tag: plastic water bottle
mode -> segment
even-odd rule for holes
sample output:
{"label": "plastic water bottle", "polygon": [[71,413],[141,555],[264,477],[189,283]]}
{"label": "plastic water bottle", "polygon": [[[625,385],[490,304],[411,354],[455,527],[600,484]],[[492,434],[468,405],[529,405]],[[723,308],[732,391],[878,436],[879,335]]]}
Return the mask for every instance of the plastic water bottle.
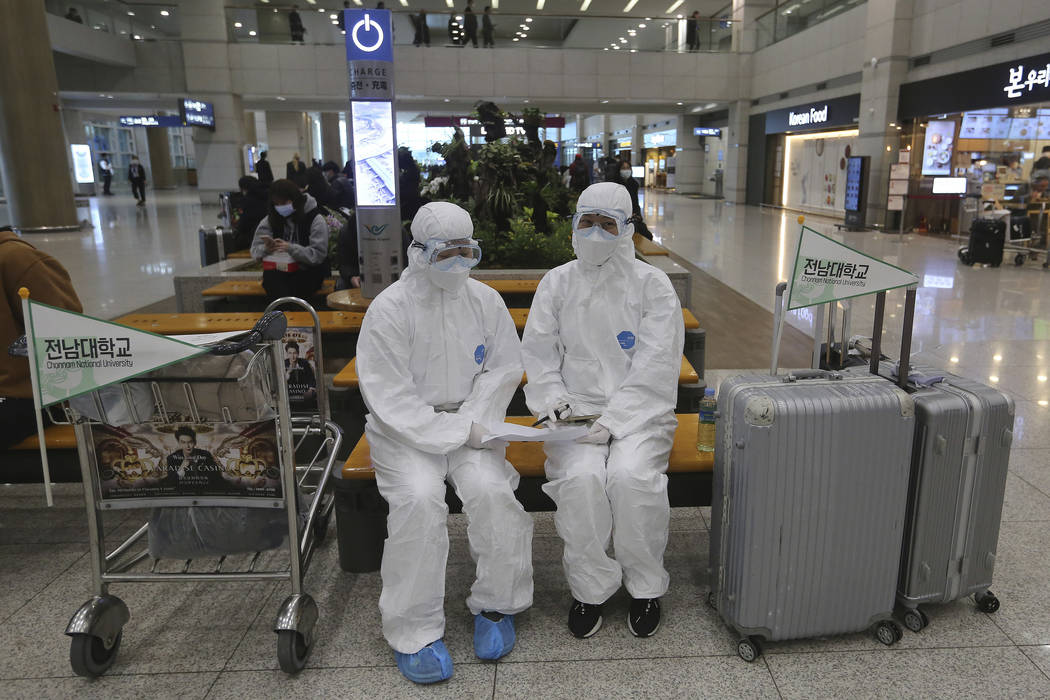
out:
{"label": "plastic water bottle", "polygon": [[697,449],[701,452],[714,452],[716,442],[716,409],[717,405],[714,388],[707,388],[699,406],[699,419],[697,441]]}

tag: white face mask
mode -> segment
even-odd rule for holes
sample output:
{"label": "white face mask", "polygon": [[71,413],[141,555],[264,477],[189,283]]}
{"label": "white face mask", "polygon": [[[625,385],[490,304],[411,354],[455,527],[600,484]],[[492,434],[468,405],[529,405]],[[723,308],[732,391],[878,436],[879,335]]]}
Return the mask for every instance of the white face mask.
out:
{"label": "white face mask", "polygon": [[429,280],[438,287],[449,292],[456,292],[464,286],[469,276],[470,266],[456,264],[451,269],[443,270],[439,269],[432,265],[428,265],[425,271]]}
{"label": "white face mask", "polygon": [[281,216],[286,218],[290,216],[294,211],[294,204],[284,204],[282,205],[275,205],[275,211]]}
{"label": "white face mask", "polygon": [[621,178],[625,180],[630,178],[632,174],[632,170],[621,170],[620,173]]}
{"label": "white face mask", "polygon": [[577,257],[581,260],[592,265],[599,266],[608,261],[612,256],[619,244],[619,237],[607,232],[600,227],[596,225],[585,229],[574,231],[573,235]]}

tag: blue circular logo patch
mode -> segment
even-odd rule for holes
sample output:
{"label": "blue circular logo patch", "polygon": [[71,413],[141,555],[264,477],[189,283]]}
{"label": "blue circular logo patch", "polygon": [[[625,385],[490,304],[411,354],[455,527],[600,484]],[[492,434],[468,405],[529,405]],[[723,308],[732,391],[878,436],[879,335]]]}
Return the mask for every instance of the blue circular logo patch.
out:
{"label": "blue circular logo patch", "polygon": [[477,364],[482,364],[485,358],[486,349],[484,345],[482,344],[477,346],[474,352],[474,359]]}
{"label": "blue circular logo patch", "polygon": [[634,347],[636,339],[634,334],[626,330],[621,332],[617,335],[617,339],[622,349],[630,349]]}

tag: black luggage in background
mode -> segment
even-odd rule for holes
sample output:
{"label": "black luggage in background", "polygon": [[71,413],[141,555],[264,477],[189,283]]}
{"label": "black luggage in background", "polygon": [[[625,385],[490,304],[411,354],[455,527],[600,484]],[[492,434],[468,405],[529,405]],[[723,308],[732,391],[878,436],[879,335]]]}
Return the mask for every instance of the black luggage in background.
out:
{"label": "black luggage in background", "polygon": [[201,227],[198,231],[201,263],[203,267],[225,260],[229,252],[235,250],[235,232],[231,230],[226,230],[221,227],[211,228]]}
{"label": "black luggage in background", "polygon": [[998,267],[1002,262],[1007,229],[1007,223],[1001,219],[976,219],[971,226],[969,246],[960,248],[958,254],[962,263],[967,265],[978,264],[989,264],[994,267]]}

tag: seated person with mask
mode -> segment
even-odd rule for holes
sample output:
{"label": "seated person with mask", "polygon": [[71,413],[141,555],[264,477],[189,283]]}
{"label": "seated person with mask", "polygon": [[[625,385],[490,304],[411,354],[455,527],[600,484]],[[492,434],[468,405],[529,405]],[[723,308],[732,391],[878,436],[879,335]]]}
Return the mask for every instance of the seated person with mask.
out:
{"label": "seated person with mask", "polygon": [[[550,423],[581,416],[596,416],[588,434],[574,442],[545,442],[547,483],[542,488],[556,503],[555,525],[565,544],[563,563],[573,599],[568,618],[569,630],[580,639],[594,635],[602,625],[602,606],[623,584],[632,598],[626,624],[633,635],[646,638],[656,632],[660,619],[659,599],[668,590],[669,576],[662,562],[670,525],[666,472],[677,423],[674,412],[684,339],[684,326],[679,298],[666,274],[634,256],[631,200],[625,187],[614,183],[598,183],[587,188],[580,196],[573,222],[573,246],[577,259],[548,271],[538,286],[524,332],[522,348],[528,383],[524,390],[529,409]],[[605,554],[611,538],[616,559]]]}
{"label": "seated person with mask", "polygon": [[466,603],[474,618],[474,651],[480,659],[496,660],[511,652],[515,642],[513,616],[531,606],[533,590],[531,556],[532,520],[513,495],[520,477],[505,459],[505,443],[485,442],[486,425],[500,425],[522,375],[520,345],[512,319],[499,293],[469,277],[469,270],[481,259],[469,213],[452,203],[440,202],[423,205],[414,217],[408,267],[400,279],[376,296],[367,310],[356,349],[361,392],[369,412],[365,429],[379,490],[390,506],[381,569],[383,588],[379,601],[384,636],[393,649],[399,670],[416,683],[433,683],[452,677],[452,660],[443,642],[445,571],[448,552],[446,478],[453,485],[469,518],[467,533],[477,575]]}
{"label": "seated person with mask", "polygon": [[332,270],[328,262],[329,229],[314,197],[304,193],[290,180],[282,179],[274,182],[270,189],[270,206],[268,214],[258,225],[250,250],[252,257],[263,262],[263,285],[269,301],[288,295],[307,299],[319,289]]}

